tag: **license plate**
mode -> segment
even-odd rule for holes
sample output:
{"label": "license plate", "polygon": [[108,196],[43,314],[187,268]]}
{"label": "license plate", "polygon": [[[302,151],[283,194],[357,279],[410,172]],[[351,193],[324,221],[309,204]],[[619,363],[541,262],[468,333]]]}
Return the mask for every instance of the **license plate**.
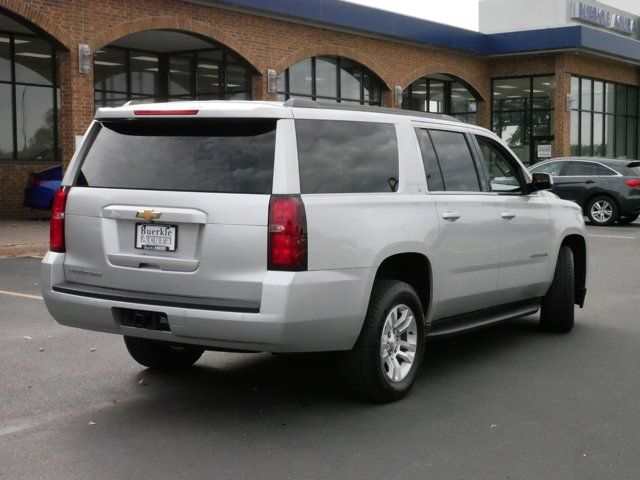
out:
{"label": "license plate", "polygon": [[177,226],[171,225],[137,223],[136,225],[135,244],[135,249],[140,249],[158,251],[175,251],[177,246]]}

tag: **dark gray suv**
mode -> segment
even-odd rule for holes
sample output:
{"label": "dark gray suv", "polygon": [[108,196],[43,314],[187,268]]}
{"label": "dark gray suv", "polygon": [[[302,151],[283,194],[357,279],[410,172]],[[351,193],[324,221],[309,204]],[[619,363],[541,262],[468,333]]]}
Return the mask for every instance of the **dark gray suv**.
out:
{"label": "dark gray suv", "polygon": [[640,215],[640,161],[583,157],[574,158],[558,158],[539,163],[529,168],[532,173],[548,173],[553,177],[554,187],[552,191],[562,198],[576,202],[583,208],[584,213],[594,225],[606,226],[615,223],[628,224],[634,222]]}

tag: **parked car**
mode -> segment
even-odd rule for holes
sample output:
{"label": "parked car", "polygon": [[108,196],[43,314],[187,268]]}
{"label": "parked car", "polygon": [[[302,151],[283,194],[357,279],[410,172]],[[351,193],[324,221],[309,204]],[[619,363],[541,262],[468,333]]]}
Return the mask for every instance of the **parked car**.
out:
{"label": "parked car", "polygon": [[617,221],[621,224],[628,224],[634,222],[640,215],[640,161],[582,157],[574,158],[557,158],[536,164],[528,169],[532,172],[547,173],[553,176],[554,186],[552,191],[562,198],[576,202],[581,208],[592,224],[601,226],[610,225]]}
{"label": "parked car", "polygon": [[24,191],[24,198],[23,202],[24,206],[35,209],[50,210],[54,196],[60,187],[62,179],[62,167],[59,165],[30,173],[27,185]]}
{"label": "parked car", "polygon": [[384,402],[402,398],[414,382],[423,357],[426,337],[446,336],[541,311],[540,326],[549,331],[568,332],[574,325],[574,304],[583,306],[587,271],[584,221],[580,207],[545,191],[552,187],[551,177],[544,173],[531,175],[504,143],[490,131],[443,116],[369,107],[324,104],[298,99],[285,102],[189,102],[99,109],[81,150],[74,156],[54,203],[51,226],[51,250],[43,261],[43,292],[48,311],[63,325],[123,335],[128,352],[143,366],[160,369],[191,366],[207,350],[289,352],[342,351],[340,374],[346,385],[362,398]]}

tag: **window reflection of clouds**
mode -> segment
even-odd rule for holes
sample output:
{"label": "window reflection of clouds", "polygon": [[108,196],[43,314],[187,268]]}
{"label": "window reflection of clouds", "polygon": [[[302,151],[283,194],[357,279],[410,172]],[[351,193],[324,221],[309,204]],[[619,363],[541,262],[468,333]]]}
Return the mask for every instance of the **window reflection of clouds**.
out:
{"label": "window reflection of clouds", "polygon": [[398,180],[398,149],[395,128],[392,124],[314,120],[297,120],[296,124],[301,187],[302,193],[391,192],[390,179]]}

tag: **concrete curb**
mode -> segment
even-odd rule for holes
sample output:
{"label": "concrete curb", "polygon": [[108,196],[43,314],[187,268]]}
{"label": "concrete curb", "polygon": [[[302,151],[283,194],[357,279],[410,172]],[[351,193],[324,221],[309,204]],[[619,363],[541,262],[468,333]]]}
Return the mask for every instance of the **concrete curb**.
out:
{"label": "concrete curb", "polygon": [[47,252],[49,248],[49,242],[44,243],[39,243],[15,245],[0,245],[0,258],[12,257],[41,256]]}

